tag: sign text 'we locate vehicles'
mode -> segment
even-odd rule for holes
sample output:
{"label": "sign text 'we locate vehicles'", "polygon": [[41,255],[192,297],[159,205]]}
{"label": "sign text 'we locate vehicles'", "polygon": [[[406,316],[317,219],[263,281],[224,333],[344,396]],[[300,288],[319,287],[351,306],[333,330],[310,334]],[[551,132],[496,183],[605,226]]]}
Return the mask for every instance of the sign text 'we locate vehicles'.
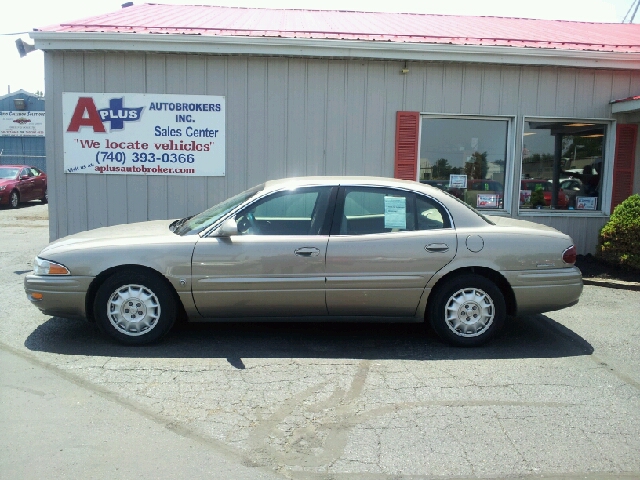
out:
{"label": "sign text 'we locate vehicles'", "polygon": [[64,92],[63,97],[64,160],[64,173],[214,176],[225,176],[225,96],[104,93],[90,93]]}

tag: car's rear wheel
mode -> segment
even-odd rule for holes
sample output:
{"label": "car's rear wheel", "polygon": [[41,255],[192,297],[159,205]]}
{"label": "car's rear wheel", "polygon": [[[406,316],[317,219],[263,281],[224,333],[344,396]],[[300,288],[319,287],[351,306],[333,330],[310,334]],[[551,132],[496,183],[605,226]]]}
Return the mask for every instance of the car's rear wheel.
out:
{"label": "car's rear wheel", "polygon": [[49,189],[45,188],[44,194],[42,198],[40,200],[42,204],[47,204],[48,202],[48,190]]}
{"label": "car's rear wheel", "polygon": [[11,192],[9,200],[9,206],[12,208],[17,208],[19,205],[19,196],[18,192],[14,190],[14,191]]}
{"label": "car's rear wheel", "polygon": [[134,345],[148,344],[157,341],[169,332],[176,319],[176,303],[173,292],[165,280],[158,275],[144,271],[131,269],[117,272],[106,280],[100,287],[97,292],[94,304],[94,315],[97,325],[102,331],[123,344]]}
{"label": "car's rear wheel", "polygon": [[485,343],[494,337],[502,328],[505,322],[506,314],[506,307],[504,297],[499,288],[492,282],[486,278],[475,274],[470,274],[451,278],[441,285],[437,286],[430,301],[428,314],[431,325],[437,334],[444,340],[453,345],[460,346],[478,346]]}

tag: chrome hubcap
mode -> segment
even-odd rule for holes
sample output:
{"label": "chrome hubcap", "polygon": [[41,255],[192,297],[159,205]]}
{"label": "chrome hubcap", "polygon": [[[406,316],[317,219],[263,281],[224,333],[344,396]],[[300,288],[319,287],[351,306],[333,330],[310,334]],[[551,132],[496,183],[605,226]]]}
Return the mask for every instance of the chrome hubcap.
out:
{"label": "chrome hubcap", "polygon": [[473,337],[481,335],[486,332],[493,321],[495,313],[495,308],[492,299],[484,291],[474,288],[466,288],[458,291],[451,296],[446,304],[445,313],[445,320],[449,329],[457,335],[464,337]]}
{"label": "chrome hubcap", "polygon": [[112,325],[120,332],[129,336],[138,336],[146,334],[156,326],[161,314],[161,308],[157,297],[151,290],[144,286],[131,284],[123,286],[118,289],[111,295],[107,304],[107,311],[108,317]]}

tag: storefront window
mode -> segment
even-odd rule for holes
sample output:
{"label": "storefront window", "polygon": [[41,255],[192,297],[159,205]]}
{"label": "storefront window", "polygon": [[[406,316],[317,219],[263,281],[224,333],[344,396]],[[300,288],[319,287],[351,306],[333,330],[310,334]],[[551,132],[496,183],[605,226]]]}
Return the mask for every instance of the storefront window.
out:
{"label": "storefront window", "polygon": [[606,125],[586,120],[582,121],[542,121],[524,120],[524,131],[520,188],[520,209],[574,210],[585,211],[601,210],[602,175],[604,162],[604,152]]}
{"label": "storefront window", "polygon": [[420,181],[451,193],[471,206],[480,209],[504,209],[504,189],[507,164],[507,155],[509,120],[500,118],[452,117],[447,118],[423,116],[421,131],[420,162]]}

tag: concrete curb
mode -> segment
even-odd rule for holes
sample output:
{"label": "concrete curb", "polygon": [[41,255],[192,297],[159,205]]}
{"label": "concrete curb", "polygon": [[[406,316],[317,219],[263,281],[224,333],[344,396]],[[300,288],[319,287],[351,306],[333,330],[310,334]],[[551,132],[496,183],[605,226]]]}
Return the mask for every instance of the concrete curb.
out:
{"label": "concrete curb", "polygon": [[603,287],[607,288],[620,289],[635,291],[640,291],[640,283],[636,282],[630,282],[619,280],[606,279],[592,278],[583,278],[583,283],[586,285],[591,285]]}

